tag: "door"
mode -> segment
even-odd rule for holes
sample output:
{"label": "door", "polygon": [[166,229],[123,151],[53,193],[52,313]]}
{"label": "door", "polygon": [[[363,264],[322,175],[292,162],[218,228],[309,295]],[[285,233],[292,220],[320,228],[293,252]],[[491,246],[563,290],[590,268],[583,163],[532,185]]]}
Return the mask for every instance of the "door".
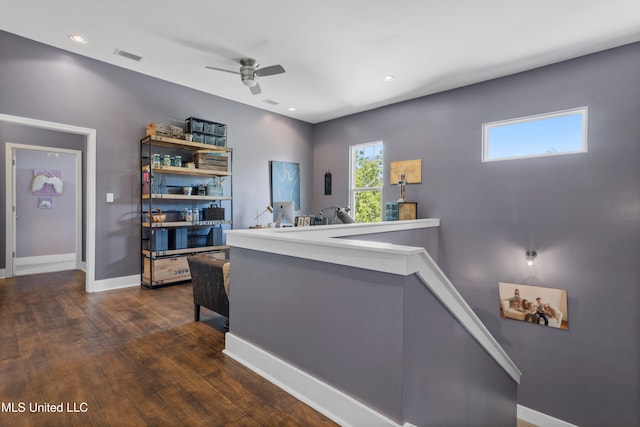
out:
{"label": "door", "polygon": [[15,145],[12,149],[12,182],[7,191],[11,193],[12,207],[11,227],[12,231],[12,265],[7,268],[10,275],[20,275],[41,273],[79,268],[81,260],[81,219],[82,157],[80,151],[46,147]]}

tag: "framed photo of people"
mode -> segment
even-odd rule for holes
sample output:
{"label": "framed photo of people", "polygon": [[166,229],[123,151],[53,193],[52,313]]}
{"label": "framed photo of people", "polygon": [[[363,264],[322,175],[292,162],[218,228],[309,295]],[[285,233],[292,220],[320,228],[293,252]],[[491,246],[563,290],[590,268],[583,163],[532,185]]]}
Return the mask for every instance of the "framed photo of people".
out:
{"label": "framed photo of people", "polygon": [[499,282],[500,315],[502,318],[511,319],[523,322],[568,330],[569,320],[567,301],[567,290],[544,287]]}

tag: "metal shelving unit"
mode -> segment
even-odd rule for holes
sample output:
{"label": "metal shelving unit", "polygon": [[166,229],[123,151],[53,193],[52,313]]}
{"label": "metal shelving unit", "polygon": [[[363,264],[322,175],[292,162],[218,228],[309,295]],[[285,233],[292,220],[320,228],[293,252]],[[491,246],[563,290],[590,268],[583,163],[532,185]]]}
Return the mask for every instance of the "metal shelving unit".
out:
{"label": "metal shelving unit", "polygon": [[[224,230],[233,228],[232,165],[232,148],[149,134],[140,141],[141,175],[141,258],[142,284],[152,288],[191,280],[186,256],[201,253],[208,253],[221,258],[228,258],[229,247],[225,245]],[[157,163],[153,158],[159,156],[182,156],[182,166]],[[188,163],[195,163],[204,156],[215,159],[221,166],[209,166],[203,160],[201,167],[184,167]],[[215,190],[214,194],[184,194],[182,189],[191,187],[194,193],[200,188]],[[220,215],[223,208],[222,217],[213,219],[204,217],[210,212]],[[153,219],[154,214],[166,217]],[[200,215],[195,216],[196,209]]]}

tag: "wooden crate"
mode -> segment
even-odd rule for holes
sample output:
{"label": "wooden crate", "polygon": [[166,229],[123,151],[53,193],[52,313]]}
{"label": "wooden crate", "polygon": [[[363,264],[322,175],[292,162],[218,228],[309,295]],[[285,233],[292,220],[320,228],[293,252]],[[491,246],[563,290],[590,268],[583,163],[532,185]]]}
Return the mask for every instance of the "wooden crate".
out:
{"label": "wooden crate", "polygon": [[229,162],[229,158],[227,154],[207,153],[197,153],[195,157],[195,163],[198,168],[203,169],[218,171],[228,171]]}
{"label": "wooden crate", "polygon": [[402,202],[398,204],[398,220],[413,220],[417,219],[417,202]]}
{"label": "wooden crate", "polygon": [[[191,279],[187,258],[185,255],[180,257],[176,257],[152,259],[147,257],[144,258],[143,283],[153,286],[189,280]],[[151,271],[153,271],[153,283],[151,280]]]}
{"label": "wooden crate", "polygon": [[182,128],[176,126],[172,126],[154,122],[152,122],[146,126],[146,136],[163,136],[180,139],[184,139],[184,132]]}

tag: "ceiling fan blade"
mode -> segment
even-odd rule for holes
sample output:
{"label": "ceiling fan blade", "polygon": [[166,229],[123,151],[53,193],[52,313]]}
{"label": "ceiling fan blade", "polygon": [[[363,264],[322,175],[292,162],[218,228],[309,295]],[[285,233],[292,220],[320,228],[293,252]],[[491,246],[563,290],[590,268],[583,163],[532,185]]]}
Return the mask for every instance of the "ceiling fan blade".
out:
{"label": "ceiling fan blade", "polygon": [[261,93],[261,89],[258,83],[256,81],[256,83],[254,86],[250,87],[250,90],[253,95],[257,95]]}
{"label": "ceiling fan blade", "polygon": [[221,71],[236,74],[241,74],[237,71],[229,70],[215,67],[209,66],[205,66],[205,68],[213,70]]}
{"label": "ceiling fan blade", "polygon": [[266,76],[274,75],[284,73],[285,69],[280,65],[272,65],[274,66],[269,66],[256,70],[256,75],[261,77]]}

